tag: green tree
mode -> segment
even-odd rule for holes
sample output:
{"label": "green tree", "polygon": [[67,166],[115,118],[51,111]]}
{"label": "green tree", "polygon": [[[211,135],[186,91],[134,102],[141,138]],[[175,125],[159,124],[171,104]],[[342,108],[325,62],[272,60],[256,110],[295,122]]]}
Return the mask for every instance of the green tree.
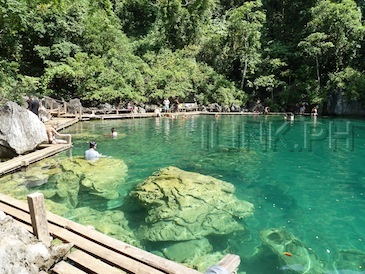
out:
{"label": "green tree", "polygon": [[21,59],[22,39],[21,40],[22,34],[26,29],[27,27],[27,21],[29,17],[29,12],[26,5],[24,1],[10,0],[0,0],[0,57],[2,57],[9,61],[17,61],[17,62]]}
{"label": "green tree", "polygon": [[324,33],[320,33],[316,32],[311,34],[306,37],[304,41],[300,42],[298,46],[303,50],[304,54],[310,57],[315,59],[316,69],[317,81],[318,85],[317,87],[317,91],[319,91],[321,84],[321,76],[320,67],[321,67],[319,59],[323,57],[329,49],[334,47],[333,43],[328,41],[327,42],[328,37],[329,36]]}
{"label": "green tree", "polygon": [[254,74],[257,65],[260,61],[261,37],[261,31],[263,27],[263,23],[265,22],[265,14],[261,11],[262,5],[260,0],[247,2],[238,8],[234,9],[228,13],[228,41],[230,50],[234,57],[238,59],[241,75],[240,88],[244,88],[246,78],[248,73]]}
{"label": "green tree", "polygon": [[201,37],[203,26],[207,23],[210,18],[215,6],[215,1],[211,0],[188,0],[184,1],[176,0],[162,0],[155,3],[158,10],[156,22],[156,28],[154,31],[162,38],[163,38],[168,47],[175,49],[181,49],[185,46],[191,44],[196,44]]}
{"label": "green tree", "polygon": [[[356,4],[353,0],[343,0],[336,2],[325,0],[320,0],[316,6],[311,9],[312,19],[309,23],[310,34],[306,39],[309,41],[315,41],[317,50],[321,49],[322,54],[326,53],[327,62],[326,67],[330,70],[338,71],[351,64],[351,61],[355,58],[358,51],[359,43],[362,39],[364,34],[364,27],[362,24],[362,15]],[[319,35],[313,36],[314,33],[320,33]],[[322,40],[326,40],[326,44],[323,44]],[[330,66],[334,63],[335,67]],[[326,51],[322,50],[326,47]],[[322,43],[321,46],[317,44]]]}

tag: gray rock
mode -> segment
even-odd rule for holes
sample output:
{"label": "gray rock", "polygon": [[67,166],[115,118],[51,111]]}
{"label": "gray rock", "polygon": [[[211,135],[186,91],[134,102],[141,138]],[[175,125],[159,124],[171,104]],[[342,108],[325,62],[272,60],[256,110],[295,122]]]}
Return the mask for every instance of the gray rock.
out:
{"label": "gray rock", "polygon": [[45,126],[35,114],[28,110],[21,107],[13,102],[8,102],[0,107],[0,158],[8,158],[34,150],[38,145],[48,140]]}
{"label": "gray rock", "polygon": [[82,109],[82,105],[80,99],[76,98],[74,99],[70,99],[69,104],[68,103],[67,108],[68,112],[72,113],[79,112],[80,108]]}
{"label": "gray rock", "polygon": [[326,112],[331,115],[364,115],[365,113],[365,109],[361,101],[362,100],[350,100],[347,98],[343,96],[343,91],[342,89],[339,89],[335,90],[330,93],[327,101]]}
{"label": "gray rock", "polygon": [[57,262],[66,256],[70,251],[73,245],[74,244],[53,244],[49,249],[24,228],[17,224],[12,217],[6,215],[0,211],[5,217],[0,222],[0,273],[13,274],[38,274],[41,269],[47,271]]}

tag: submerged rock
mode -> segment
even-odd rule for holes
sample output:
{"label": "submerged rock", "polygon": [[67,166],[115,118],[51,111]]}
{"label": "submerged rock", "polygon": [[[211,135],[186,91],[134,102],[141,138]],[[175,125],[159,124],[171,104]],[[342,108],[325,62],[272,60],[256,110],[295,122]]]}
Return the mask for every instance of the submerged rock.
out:
{"label": "submerged rock", "polygon": [[339,250],[335,255],[335,262],[334,267],[336,268],[336,272],[334,273],[365,273],[365,252],[358,250],[352,249],[350,250]]}
{"label": "submerged rock", "polygon": [[123,184],[127,175],[127,166],[122,160],[107,158],[103,158],[93,162],[85,160],[82,156],[67,158],[60,162],[61,173],[55,174],[52,180],[58,183],[56,185],[58,195],[69,203],[71,207],[76,207],[78,203],[78,196],[81,185],[83,187],[83,191],[87,191],[91,194],[99,196],[108,199],[115,199],[119,197],[119,193],[118,189],[121,184]]}
{"label": "submerged rock", "polygon": [[251,203],[237,199],[233,194],[235,190],[233,185],[209,176],[202,175],[197,173],[187,172],[174,167],[169,167],[160,170],[160,171],[148,178],[131,192],[131,196],[138,200],[147,210],[146,224],[140,227],[138,232],[141,238],[151,241],[183,241],[187,240],[200,239],[208,235],[221,235],[244,229],[242,223],[237,220],[252,215],[254,207]]}
{"label": "submerged rock", "polygon": [[142,247],[141,243],[137,240],[133,232],[129,227],[128,221],[122,211],[118,210],[99,211],[89,207],[83,207],[79,208],[73,209],[64,214],[65,217],[83,225],[90,226],[103,233],[117,239],[128,243],[138,247]]}
{"label": "submerged rock", "polygon": [[167,247],[162,250],[165,257],[171,260],[183,263],[188,261],[195,257],[199,257],[204,255],[213,251],[213,247],[206,238],[202,238],[204,239],[185,241],[176,243],[171,245]]}
{"label": "submerged rock", "polygon": [[24,172],[22,171],[2,177],[0,180],[0,192],[13,196],[16,198],[23,200],[30,191],[36,187],[37,191],[43,192],[46,198],[54,200],[65,205],[69,208],[75,208],[78,204],[78,198],[81,190],[108,200],[119,199],[119,187],[124,183],[127,175],[127,167],[123,160],[108,158],[102,158],[94,162],[86,161],[81,155],[76,157],[56,159],[52,158],[41,161],[31,166]]}
{"label": "submerged rock", "polygon": [[317,256],[306,247],[301,241],[285,230],[281,229],[271,228],[272,229],[267,229],[260,232],[260,236],[264,243],[268,245],[273,252],[278,255],[279,258],[283,265],[280,270],[302,273],[315,274],[325,273],[323,267],[324,267],[323,263],[318,260]]}

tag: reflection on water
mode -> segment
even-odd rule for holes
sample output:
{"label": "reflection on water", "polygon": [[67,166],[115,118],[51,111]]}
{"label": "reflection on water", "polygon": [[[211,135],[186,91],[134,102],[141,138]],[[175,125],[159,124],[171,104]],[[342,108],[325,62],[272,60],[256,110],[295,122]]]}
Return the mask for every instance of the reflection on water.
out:
{"label": "reflection on water", "polygon": [[[254,215],[241,221],[247,230],[222,236],[212,235],[207,238],[215,251],[234,253],[240,255],[242,261],[240,270],[249,273],[303,273],[301,265],[290,267],[290,258],[283,258],[274,252],[273,248],[264,243],[258,234],[262,231],[271,228],[278,228],[288,232],[301,242],[323,267],[323,272],[306,272],[310,273],[340,273],[335,269],[344,269],[357,273],[365,267],[365,177],[363,166],[365,151],[365,122],[353,119],[334,119],[302,117],[296,117],[294,121],[288,121],[280,117],[245,116],[195,117],[185,119],[162,118],[121,120],[79,123],[63,131],[73,135],[74,146],[72,152],[73,156],[82,155],[90,140],[98,141],[98,151],[115,159],[122,159],[128,167],[128,176],[119,191],[122,199],[107,200],[81,192],[79,196],[79,207],[90,207],[98,211],[103,211],[124,210],[128,201],[128,194],[132,188],[162,167],[175,166],[181,169],[215,177],[235,185],[236,189],[235,195],[240,199],[248,201],[255,205]],[[138,208],[132,210],[129,204],[129,212],[125,211],[123,217],[131,228],[137,228],[145,216]],[[142,247],[157,252],[171,243],[140,242]],[[111,127],[115,127],[118,133],[116,138],[106,138],[105,134],[109,133]],[[37,186],[41,181],[29,182],[28,187],[46,189],[52,185]],[[119,226],[126,228],[128,226],[121,222]],[[70,217],[77,213],[68,212]],[[25,186],[19,178],[19,185]]]}

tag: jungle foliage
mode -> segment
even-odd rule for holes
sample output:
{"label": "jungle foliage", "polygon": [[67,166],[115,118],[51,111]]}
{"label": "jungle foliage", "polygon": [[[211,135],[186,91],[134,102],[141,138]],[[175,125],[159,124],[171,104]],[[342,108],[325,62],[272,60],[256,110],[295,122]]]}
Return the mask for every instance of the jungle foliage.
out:
{"label": "jungle foliage", "polygon": [[283,107],[287,109],[293,104],[304,101],[314,105],[324,103],[331,92],[340,90],[347,99],[365,101],[364,28],[362,15],[365,10],[364,1],[344,0],[255,0],[251,1],[231,0],[0,0],[0,100],[18,100],[23,94],[47,95],[57,98],[80,98],[86,105],[95,105],[101,102],[117,104],[121,101],[133,101],[137,103],[159,103],[166,97],[187,102],[195,101],[201,104],[217,103],[226,106],[233,104],[249,105],[259,99],[277,109]]}

